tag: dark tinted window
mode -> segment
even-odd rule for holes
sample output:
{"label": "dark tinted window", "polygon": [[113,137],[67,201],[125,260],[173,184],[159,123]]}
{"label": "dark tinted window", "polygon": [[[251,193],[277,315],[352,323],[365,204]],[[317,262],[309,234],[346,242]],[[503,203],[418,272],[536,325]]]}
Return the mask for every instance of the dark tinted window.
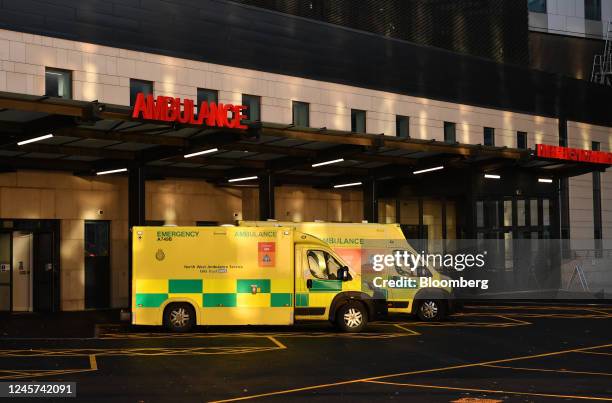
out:
{"label": "dark tinted window", "polygon": [[456,141],[456,127],[455,123],[451,122],[444,122],[444,141],[450,143],[455,143]]}
{"label": "dark tinted window", "polygon": [[494,128],[486,127],[484,127],[483,136],[484,134],[484,145],[490,146],[494,146],[495,144],[494,132]]}
{"label": "dark tinted window", "polygon": [[410,117],[397,115],[396,118],[396,136],[402,138],[406,138],[410,137],[409,130],[409,118]]}
{"label": "dark tinted window", "polygon": [[45,95],[47,96],[68,99],[72,98],[71,72],[69,71],[56,69],[46,68],[45,75]]}
{"label": "dark tinted window", "polygon": [[134,79],[130,79],[130,105],[134,105],[138,93],[142,92],[144,95],[153,94],[153,82],[149,81]]}
{"label": "dark tinted window", "polygon": [[589,20],[593,20],[600,21],[601,19],[601,0],[585,0],[585,18]]}
{"label": "dark tinted window", "polygon": [[355,133],[366,133],[366,112],[362,110],[351,109],[351,131]]}
{"label": "dark tinted window", "polygon": [[546,13],[547,9],[546,4],[546,0],[528,0],[528,7],[529,11],[534,12],[542,13]]}
{"label": "dark tinted window", "polygon": [[309,127],[309,104],[303,102],[293,101],[292,108],[293,112],[293,125],[300,127]]}
{"label": "dark tinted window", "polygon": [[90,257],[99,256],[109,256],[109,242],[110,237],[109,230],[110,225],[109,221],[85,221],[85,255]]}
{"label": "dark tinted window", "polygon": [[208,103],[215,102],[213,103],[218,103],[218,92],[217,90],[198,88],[197,91],[197,104],[198,108],[199,106],[204,100]]}
{"label": "dark tinted window", "polygon": [[519,131],[518,133],[517,131],[517,148],[522,149],[527,149],[528,145],[527,144],[527,134],[528,133]]}
{"label": "dark tinted window", "polygon": [[252,121],[252,122],[261,120],[260,109],[261,102],[261,98],[258,96],[243,94],[242,97],[242,104],[248,108],[242,113],[247,117],[246,121]]}

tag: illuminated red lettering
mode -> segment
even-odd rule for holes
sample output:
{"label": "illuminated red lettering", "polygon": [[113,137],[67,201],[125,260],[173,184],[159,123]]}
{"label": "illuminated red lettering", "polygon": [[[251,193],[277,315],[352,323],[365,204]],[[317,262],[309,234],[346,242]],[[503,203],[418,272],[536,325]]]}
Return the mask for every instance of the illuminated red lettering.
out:
{"label": "illuminated red lettering", "polygon": [[592,163],[612,165],[612,153],[608,152],[587,150],[572,148],[551,145],[537,144],[536,147],[536,156],[542,158],[556,159]]}
{"label": "illuminated red lettering", "polygon": [[160,95],[155,98],[151,94],[137,93],[136,100],[132,112],[132,119],[139,119],[154,120],[168,122],[176,122],[186,124],[201,125],[205,124],[212,127],[245,129],[248,127],[241,124],[241,120],[247,119],[243,112],[247,106],[207,102],[202,102],[196,112],[196,106],[193,100],[189,99],[182,99],[179,97],[169,97]]}

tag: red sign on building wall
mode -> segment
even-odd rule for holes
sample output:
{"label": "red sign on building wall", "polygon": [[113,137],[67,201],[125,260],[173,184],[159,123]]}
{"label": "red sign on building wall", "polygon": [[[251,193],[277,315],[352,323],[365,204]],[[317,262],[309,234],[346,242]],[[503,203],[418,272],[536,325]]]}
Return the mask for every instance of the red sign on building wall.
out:
{"label": "red sign on building wall", "polygon": [[205,124],[212,127],[243,129],[248,127],[240,122],[248,118],[243,113],[247,108],[246,106],[209,102],[203,101],[199,106],[196,113],[195,104],[193,100],[164,96],[158,96],[154,98],[151,94],[138,93],[132,113],[132,118],[168,122],[175,122],[188,124],[201,125]]}
{"label": "red sign on building wall", "polygon": [[536,144],[536,156],[542,158],[556,159],[563,160],[583,162],[598,164],[603,164],[612,165],[612,153],[608,152],[587,150],[542,144]]}

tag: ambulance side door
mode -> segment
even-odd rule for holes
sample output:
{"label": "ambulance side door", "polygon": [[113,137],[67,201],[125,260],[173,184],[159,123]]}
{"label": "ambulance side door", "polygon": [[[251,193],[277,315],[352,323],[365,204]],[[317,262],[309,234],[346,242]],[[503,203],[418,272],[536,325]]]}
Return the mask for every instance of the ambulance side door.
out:
{"label": "ambulance side door", "polygon": [[295,315],[304,318],[318,319],[325,318],[329,314],[328,309],[333,299],[338,292],[342,291],[342,281],[337,278],[337,269],[341,267],[339,262],[326,250],[317,245],[299,245],[296,251],[296,274],[295,283],[296,287],[295,308]]}

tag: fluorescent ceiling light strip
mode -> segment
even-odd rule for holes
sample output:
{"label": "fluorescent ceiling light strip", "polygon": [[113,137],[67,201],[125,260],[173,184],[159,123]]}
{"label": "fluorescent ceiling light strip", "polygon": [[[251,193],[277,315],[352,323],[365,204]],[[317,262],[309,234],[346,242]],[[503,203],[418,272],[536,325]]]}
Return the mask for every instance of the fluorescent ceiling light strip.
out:
{"label": "fluorescent ceiling light strip", "polygon": [[439,166],[431,168],[415,171],[414,170],[413,174],[419,174],[433,171],[440,170],[444,168],[444,166]]}
{"label": "fluorescent ceiling light strip", "polygon": [[22,141],[17,143],[19,146],[35,142],[47,139],[53,137],[53,134],[49,134],[45,135],[30,139]]}
{"label": "fluorescent ceiling light strip", "polygon": [[362,185],[362,182],[356,182],[352,183],[349,183],[337,185],[334,185],[334,188],[341,188],[346,187],[357,186]]}
{"label": "fluorescent ceiling light strip", "polygon": [[538,182],[543,183],[552,183],[553,181],[552,179],[544,178],[540,178],[539,177]]}
{"label": "fluorescent ceiling light strip", "polygon": [[184,155],[184,158],[188,158],[200,155],[216,152],[218,151],[218,148],[212,148],[214,149],[210,149],[197,152]]}
{"label": "fluorescent ceiling light strip", "polygon": [[249,177],[236,178],[230,179],[229,178],[228,182],[238,182],[242,181],[253,180],[259,178],[256,176],[251,176]]}
{"label": "fluorescent ceiling light strip", "polygon": [[312,167],[318,167],[322,166],[336,163],[343,162],[344,160],[343,158],[339,158],[339,159],[332,160],[318,163],[312,164]]}
{"label": "fluorescent ceiling light strip", "polygon": [[126,168],[121,168],[119,169],[104,171],[97,172],[97,175],[103,175],[117,173],[123,172],[127,172],[128,169]]}
{"label": "fluorescent ceiling light strip", "polygon": [[501,176],[500,175],[490,174],[484,174],[485,179],[486,178],[493,179],[501,179]]}

